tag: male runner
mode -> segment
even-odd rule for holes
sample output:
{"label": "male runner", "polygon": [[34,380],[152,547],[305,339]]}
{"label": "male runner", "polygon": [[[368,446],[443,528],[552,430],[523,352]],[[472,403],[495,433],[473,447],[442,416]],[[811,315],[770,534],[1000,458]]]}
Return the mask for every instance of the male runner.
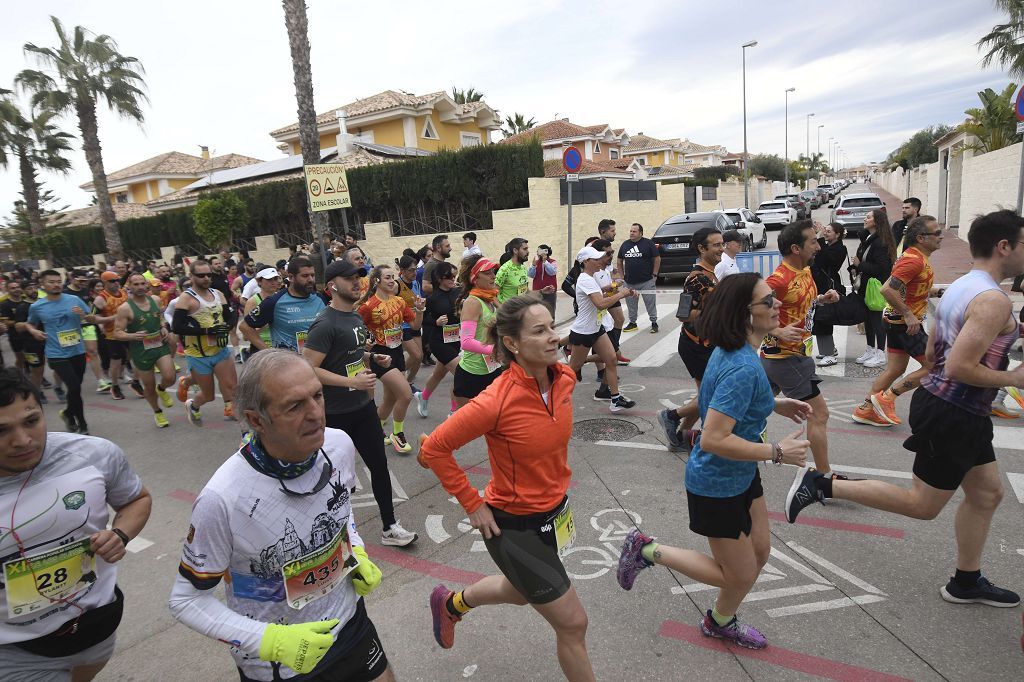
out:
{"label": "male runner", "polygon": [[990,404],[998,388],[1005,386],[1024,387],[1024,365],[1008,371],[1008,351],[1021,335],[1020,324],[1013,313],[1011,302],[998,283],[1024,272],[1024,218],[1008,209],[977,217],[972,223],[967,237],[975,268],[949,286],[936,308],[933,334],[928,342],[927,355],[934,364],[911,399],[909,422],[912,433],[903,446],[915,453],[912,484],[909,489],[874,480],[833,480],[805,467],[799,471],[786,498],[786,517],[792,524],[802,509],[825,498],[847,499],[870,507],[924,520],[935,519],[959,488],[965,493],[955,516],[954,530],[957,546],[956,573],[940,591],[942,598],[951,603],[978,603],[1007,608],[1021,603],[1018,594],[995,586],[981,575],[981,556],[995,511],[1003,497],[1001,477],[995,459]]}
{"label": "male runner", "polygon": [[[174,617],[197,631],[229,645],[242,681],[300,679],[309,681],[395,679],[362,598],[380,585],[381,572],[368,558],[354,520],[349,497],[355,488],[355,447],[344,431],[325,427],[323,388],[308,363],[292,351],[272,349],[255,354],[248,362],[238,385],[239,414],[254,436],[219,468],[196,499],[169,605]],[[213,591],[226,578],[226,600],[220,601]]]}
{"label": "male runner", "polygon": [[[623,312],[621,301],[616,301],[608,310],[613,322],[613,329],[607,333],[616,353],[618,365],[628,365],[630,360],[619,352],[621,332],[625,324],[625,316]],[[611,219],[602,219],[598,226],[598,236],[613,245],[616,234],[616,222]],[[609,263],[605,268],[612,279],[622,282],[622,273],[616,270],[613,263]]]}
{"label": "male runner", "polygon": [[[930,255],[941,247],[942,233],[935,217],[924,215],[913,219],[906,231],[907,248],[893,266],[890,279],[882,286],[881,292],[888,304],[883,313],[887,331],[888,359],[885,370],[872,384],[871,393],[852,415],[854,422],[882,427],[888,427],[902,423],[895,411],[896,398],[918,387],[931,368],[931,364],[926,356],[928,337],[924,324],[930,296],[941,296],[941,289],[933,288],[934,273],[929,261]],[[918,361],[922,366],[901,379],[911,357]]]}
{"label": "male runner", "polygon": [[[232,405],[237,377],[231,352],[228,346],[228,333],[235,323],[231,310],[220,291],[210,288],[212,269],[205,259],[195,259],[190,267],[192,284],[177,300],[173,315],[172,330],[181,337],[191,376],[191,382],[182,377],[179,383],[179,398],[183,397],[187,416],[194,426],[202,426],[201,406],[215,399],[214,376],[219,385],[224,401],[224,419],[235,419]],[[187,389],[190,382],[200,388],[199,393],[191,399],[187,398]]]}
{"label": "male runner", "polygon": [[808,266],[820,249],[813,223],[805,218],[784,227],[778,237],[779,250],[782,254],[782,263],[766,281],[781,304],[779,315],[779,327],[764,339],[761,346],[761,361],[775,393],[782,392],[786,397],[809,403],[813,411],[807,422],[807,435],[817,471],[835,478],[846,478],[831,472],[828,455],[827,424],[829,413],[827,405],[819,390],[813,354],[813,338],[811,334],[815,306],[839,301],[838,293],[832,289],[819,295]]}
{"label": "male runner", "polygon": [[500,266],[496,274],[495,284],[498,289],[497,299],[500,304],[513,297],[524,294],[529,290],[529,280],[526,263],[529,259],[529,244],[526,238],[516,237],[509,242],[510,258]]}
{"label": "male runner", "polygon": [[[45,338],[38,338],[28,331],[26,324],[31,306],[38,298],[38,289],[36,283],[31,280],[25,280],[21,286],[21,293],[20,300],[12,311],[14,323],[13,327],[15,331],[21,338],[21,355],[24,359],[27,372],[35,385],[40,388],[41,403],[45,405],[48,401],[43,390],[45,362]],[[14,288],[17,282],[11,282],[8,287],[12,297],[14,296]]]}
{"label": "male runner", "polygon": [[[431,248],[431,255],[424,265],[424,270],[422,280],[423,297],[433,293],[433,287],[431,277],[431,273],[436,266],[448,259],[451,254],[451,246],[447,235],[437,235],[432,239]],[[357,263],[361,268],[366,263],[361,264]]]}
{"label": "male runner", "polygon": [[[115,400],[121,400],[125,398],[119,383],[121,379],[124,364],[128,357],[128,348],[127,343],[116,339],[114,335],[114,323],[118,309],[128,298],[127,292],[122,289],[118,274],[110,271],[102,273],[101,278],[104,284],[103,292],[94,299],[93,305],[96,312],[95,321],[100,327],[105,337],[110,360],[110,369],[109,373],[111,382],[110,395]],[[132,389],[140,398],[145,394],[139,381],[136,377],[129,383]]]}
{"label": "male runner", "polygon": [[[246,315],[250,314],[263,300],[268,299],[281,289],[281,278],[276,269],[268,266],[258,271],[254,279],[258,287],[245,301],[243,312]],[[272,347],[270,327],[265,327],[259,330],[259,335],[264,347]],[[243,360],[247,360],[257,349],[251,345],[243,350]]]}
{"label": "male runner", "polygon": [[4,300],[0,302],[0,319],[6,327],[11,350],[14,354],[17,369],[26,370],[25,358],[23,353],[26,337],[32,337],[23,330],[16,329],[16,312],[23,302],[23,292],[20,281],[12,280],[6,283]]}
{"label": "male runner", "polygon": [[270,327],[272,346],[301,352],[310,326],[317,315],[326,305],[316,293],[315,269],[311,261],[304,256],[297,256],[288,263],[289,282],[287,287],[266,299],[244,316],[239,328],[252,347],[261,351],[267,347],[258,331],[264,327]]}
{"label": "male runner", "polygon": [[[128,345],[134,368],[143,385],[145,398],[153,410],[155,422],[160,429],[170,425],[158,401],[165,407],[171,407],[173,401],[167,391],[176,382],[176,374],[166,341],[167,329],[156,299],[148,293],[150,286],[144,275],[135,272],[128,277],[130,297],[116,310],[114,338]],[[154,366],[159,369],[161,376],[159,384],[155,381]]]}

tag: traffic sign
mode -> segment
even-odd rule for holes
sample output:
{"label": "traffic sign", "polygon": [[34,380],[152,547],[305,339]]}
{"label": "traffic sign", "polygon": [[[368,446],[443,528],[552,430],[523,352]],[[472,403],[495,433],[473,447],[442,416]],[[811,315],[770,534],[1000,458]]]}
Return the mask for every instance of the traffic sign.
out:
{"label": "traffic sign", "polygon": [[347,208],[352,206],[345,169],[338,164],[315,164],[304,166],[307,193],[311,208],[314,212],[342,208]]}
{"label": "traffic sign", "polygon": [[569,182],[579,182],[579,174],[577,173],[567,173],[566,177],[566,181]]}
{"label": "traffic sign", "polygon": [[1014,109],[1016,116],[1019,121],[1024,121],[1024,83],[1018,89],[1015,96]]}
{"label": "traffic sign", "polygon": [[564,169],[569,173],[574,174],[578,173],[581,168],[583,159],[581,154],[577,148],[571,146],[564,149],[562,157]]}

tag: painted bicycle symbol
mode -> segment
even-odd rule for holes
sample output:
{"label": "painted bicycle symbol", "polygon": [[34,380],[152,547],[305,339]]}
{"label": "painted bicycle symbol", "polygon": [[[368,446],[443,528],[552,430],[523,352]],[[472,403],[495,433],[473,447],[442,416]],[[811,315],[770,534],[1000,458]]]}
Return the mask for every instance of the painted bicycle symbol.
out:
{"label": "painted bicycle symbol", "polygon": [[600,534],[596,541],[601,545],[589,546],[576,546],[564,551],[563,563],[570,578],[578,580],[585,580],[599,578],[610,571],[614,571],[617,566],[623,540],[630,530],[641,523],[640,515],[630,510],[619,508],[607,508],[595,512],[590,519],[590,526]]}

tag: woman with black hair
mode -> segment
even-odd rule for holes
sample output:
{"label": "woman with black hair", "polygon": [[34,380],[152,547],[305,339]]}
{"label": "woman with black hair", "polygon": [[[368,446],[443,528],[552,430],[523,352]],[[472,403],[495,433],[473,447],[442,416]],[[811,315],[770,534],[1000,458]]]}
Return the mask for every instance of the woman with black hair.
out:
{"label": "woman with black hair", "polygon": [[[865,236],[857,250],[857,254],[850,261],[851,280],[856,282],[854,287],[857,295],[864,301],[869,279],[876,279],[883,285],[890,276],[896,257],[897,245],[886,212],[881,209],[874,209],[864,217]],[[886,332],[882,319],[882,310],[874,311],[868,308],[865,323],[867,347],[864,353],[856,359],[857,363],[869,367],[880,367],[885,365]]]}
{"label": "woman with black hair", "polygon": [[[447,373],[455,374],[459,365],[461,346],[460,323],[458,308],[458,298],[461,291],[456,282],[456,267],[448,262],[442,262],[431,272],[433,292],[427,297],[423,322],[423,339],[429,342],[435,356],[439,361],[427,381],[423,390],[414,394],[417,404],[417,411],[422,418],[429,417],[428,402],[433,392]],[[451,399],[451,413],[458,407],[453,393]]]}
{"label": "woman with black hair", "polygon": [[[844,228],[838,223],[831,223],[825,226],[816,225],[820,250],[815,256],[811,266],[811,272],[818,291],[825,292],[833,289],[842,295],[846,293],[840,274],[841,267],[847,262],[848,250],[843,242]],[[833,337],[833,325],[815,321],[812,332],[815,336],[818,350],[817,365],[822,367],[836,365],[838,361],[838,352]]]}
{"label": "woman with black hair", "polygon": [[[405,301],[409,308],[414,308],[415,300],[423,297],[422,288],[415,278],[416,262],[415,255],[405,254],[400,258],[396,260],[398,275],[396,282],[398,286],[398,295]],[[421,330],[412,328],[410,324],[403,321],[402,325],[403,337],[403,348],[406,354],[407,379],[414,393],[418,390],[413,385],[423,359],[423,348],[421,342]]]}

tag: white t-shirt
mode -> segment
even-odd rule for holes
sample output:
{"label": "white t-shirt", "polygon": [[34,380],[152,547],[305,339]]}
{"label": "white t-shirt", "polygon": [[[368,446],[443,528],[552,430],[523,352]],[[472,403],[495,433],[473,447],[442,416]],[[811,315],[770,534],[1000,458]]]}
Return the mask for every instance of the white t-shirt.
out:
{"label": "white t-shirt", "polygon": [[478,245],[474,244],[473,246],[464,249],[463,255],[463,259],[470,257],[472,255],[482,255],[482,251]]}
{"label": "white t-shirt", "polygon": [[600,294],[602,290],[600,285],[594,277],[585,273],[581,272],[576,282],[575,292],[578,312],[575,320],[570,330],[580,334],[594,334],[600,330],[599,311],[589,296],[592,292]]}
{"label": "white t-shirt", "polygon": [[714,272],[718,281],[721,282],[726,276],[740,272],[735,259],[728,255],[728,253],[723,252],[722,254],[720,263],[715,267]]}
{"label": "white t-shirt", "polygon": [[173,318],[176,307],[179,297],[176,297],[170,301],[166,307],[163,313],[164,318],[169,326],[173,325]]}
{"label": "white t-shirt", "polygon": [[[612,271],[610,266],[595,273],[594,278],[603,291],[608,291],[613,284]],[[609,312],[605,310],[603,316],[599,310],[599,316],[606,331],[611,331],[614,327],[614,320]]]}
{"label": "white t-shirt", "polygon": [[253,277],[250,281],[245,284],[242,290],[240,297],[244,299],[250,298],[260,290],[258,281],[256,277]]}

